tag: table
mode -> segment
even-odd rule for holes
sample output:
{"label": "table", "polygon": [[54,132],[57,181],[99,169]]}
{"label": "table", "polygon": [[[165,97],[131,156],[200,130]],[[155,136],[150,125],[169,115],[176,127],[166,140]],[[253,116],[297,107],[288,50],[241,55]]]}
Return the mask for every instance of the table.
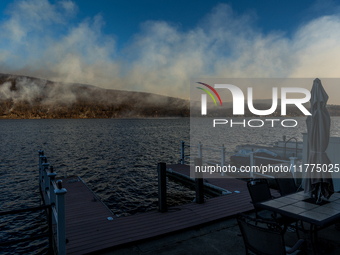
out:
{"label": "table", "polygon": [[309,198],[304,195],[303,191],[296,193],[284,196],[275,199],[255,204],[260,208],[272,211],[291,218],[305,222],[311,224],[311,239],[313,252],[315,253],[315,249],[313,239],[313,234],[315,234],[315,238],[318,230],[332,225],[340,220],[340,193],[334,193],[330,198],[327,203],[321,205],[303,201]]}

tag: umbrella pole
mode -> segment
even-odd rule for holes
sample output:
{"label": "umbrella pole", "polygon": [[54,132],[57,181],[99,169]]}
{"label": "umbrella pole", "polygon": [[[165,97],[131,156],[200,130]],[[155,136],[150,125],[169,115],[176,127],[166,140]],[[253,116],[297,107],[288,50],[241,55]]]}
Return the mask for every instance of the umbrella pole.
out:
{"label": "umbrella pole", "polygon": [[315,204],[321,203],[323,199],[322,200],[322,195],[323,183],[322,183],[319,182],[315,184],[313,189],[312,192],[312,197],[314,201]]}
{"label": "umbrella pole", "polygon": [[319,183],[317,186],[317,191],[316,189],[317,194],[316,199],[316,204],[321,203],[322,201],[322,191],[321,193],[322,189],[322,185],[323,187],[322,183]]}

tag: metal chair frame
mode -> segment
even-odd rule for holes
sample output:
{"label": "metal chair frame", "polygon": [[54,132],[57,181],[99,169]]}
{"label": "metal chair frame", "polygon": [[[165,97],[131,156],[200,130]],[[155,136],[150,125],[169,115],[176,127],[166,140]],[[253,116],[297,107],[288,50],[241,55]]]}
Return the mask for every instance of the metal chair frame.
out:
{"label": "metal chair frame", "polygon": [[283,255],[290,254],[295,252],[305,243],[305,239],[299,239],[297,243],[291,248],[287,249],[285,245],[284,235],[284,231],[279,224],[272,221],[268,221],[259,219],[252,218],[240,213],[237,220],[245,243],[246,254],[252,254],[248,252],[250,251],[255,254],[264,255]]}

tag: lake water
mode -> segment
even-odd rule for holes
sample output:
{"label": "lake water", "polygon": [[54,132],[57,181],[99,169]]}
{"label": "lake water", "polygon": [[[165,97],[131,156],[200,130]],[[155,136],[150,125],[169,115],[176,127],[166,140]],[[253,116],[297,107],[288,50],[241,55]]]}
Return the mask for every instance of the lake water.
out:
{"label": "lake water", "polygon": [[[88,185],[117,216],[121,217],[132,214],[140,213],[157,208],[157,172],[156,167],[158,162],[179,163],[180,157],[180,140],[189,141],[190,118],[170,118],[168,119],[105,119],[39,120],[0,120],[0,211],[4,211],[39,206],[41,201],[38,189],[38,150],[43,149],[48,160],[59,176],[68,175],[79,175]],[[7,240],[11,238],[25,237],[47,230],[43,212],[11,216],[0,217],[0,240]],[[235,129],[233,135],[228,138],[230,152],[238,143],[254,143],[259,142],[269,144],[283,137],[280,133],[267,139],[265,134],[246,137],[243,129]],[[10,247],[0,248],[0,253],[12,255],[14,251],[28,254],[38,254],[47,252],[48,240],[39,240],[28,244],[26,243]],[[195,196],[194,192],[173,182],[168,182],[168,203],[172,205],[191,202]],[[296,136],[301,138],[301,132],[305,132],[304,118],[297,118],[301,126],[297,129],[291,130],[289,136]],[[333,118],[332,135],[340,134],[339,129],[340,118]]]}
{"label": "lake water", "polygon": [[[157,208],[157,162],[178,163],[180,159],[180,140],[189,140],[189,118],[169,119],[121,119],[23,120],[0,120],[0,211],[4,211],[39,206],[41,202],[38,187],[38,150],[43,149],[49,163],[53,166],[58,175],[79,175],[116,215],[120,217],[150,210]],[[19,233],[21,237],[25,237],[25,232],[36,233],[47,227],[42,218],[43,213],[37,213],[6,217],[0,217],[0,239],[6,240]],[[195,196],[194,192],[172,182],[168,182],[168,196],[169,204],[177,204],[191,202]],[[46,249],[47,241],[37,241],[34,245],[39,247],[39,251]],[[16,246],[16,251],[27,252]],[[14,249],[8,249],[9,255]]]}

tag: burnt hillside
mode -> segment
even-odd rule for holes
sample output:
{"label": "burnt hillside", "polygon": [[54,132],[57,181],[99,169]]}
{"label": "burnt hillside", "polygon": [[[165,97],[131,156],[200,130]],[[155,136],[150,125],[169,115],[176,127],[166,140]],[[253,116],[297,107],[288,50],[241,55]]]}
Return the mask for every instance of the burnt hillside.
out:
{"label": "burnt hillside", "polygon": [[162,117],[189,116],[189,101],[177,98],[163,96],[149,93],[102,89],[90,85],[57,83],[52,81],[23,76],[0,74],[0,118],[6,118],[13,119],[18,118],[22,119],[43,118],[110,118],[133,117]]}

